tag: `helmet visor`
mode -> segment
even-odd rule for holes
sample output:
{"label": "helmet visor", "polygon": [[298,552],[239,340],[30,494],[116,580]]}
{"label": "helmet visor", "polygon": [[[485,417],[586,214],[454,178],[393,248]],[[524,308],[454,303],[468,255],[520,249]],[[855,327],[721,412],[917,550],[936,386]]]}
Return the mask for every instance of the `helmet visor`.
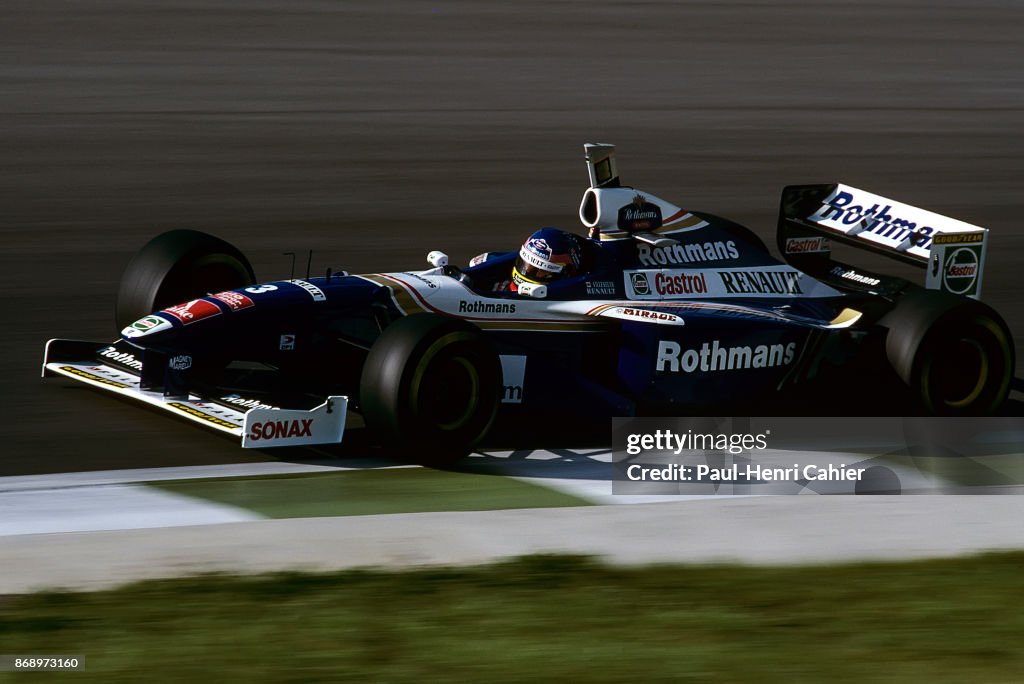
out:
{"label": "helmet visor", "polygon": [[550,281],[560,274],[539,267],[526,262],[520,256],[515,263],[515,271],[523,278],[531,282],[538,283],[545,283]]}

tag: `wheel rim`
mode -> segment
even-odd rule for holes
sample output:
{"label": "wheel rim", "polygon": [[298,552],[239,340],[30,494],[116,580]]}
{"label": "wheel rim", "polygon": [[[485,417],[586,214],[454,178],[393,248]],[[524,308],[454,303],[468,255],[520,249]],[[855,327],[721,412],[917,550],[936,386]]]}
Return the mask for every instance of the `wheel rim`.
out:
{"label": "wheel rim", "polygon": [[464,356],[457,355],[441,359],[436,359],[425,372],[420,382],[417,402],[424,420],[443,432],[451,432],[461,429],[473,419],[479,400],[481,383],[479,374],[473,363]]}
{"label": "wheel rim", "polygon": [[944,346],[936,355],[929,359],[925,373],[925,391],[928,396],[934,397],[935,403],[950,409],[965,409],[975,404],[983,394],[990,371],[991,364],[988,352],[979,340],[971,338],[962,338]]}

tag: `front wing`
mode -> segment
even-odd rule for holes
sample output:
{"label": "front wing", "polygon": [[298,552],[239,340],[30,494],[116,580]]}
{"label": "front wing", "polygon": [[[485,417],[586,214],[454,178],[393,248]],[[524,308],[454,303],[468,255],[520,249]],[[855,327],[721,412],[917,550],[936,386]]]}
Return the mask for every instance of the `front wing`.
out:
{"label": "front wing", "polygon": [[344,433],[348,401],[346,396],[328,396],[323,403],[308,410],[262,406],[251,408],[236,408],[192,393],[182,396],[167,396],[162,392],[143,389],[140,375],[96,359],[96,350],[104,344],[72,340],[52,339],[47,342],[42,373],[43,377],[59,375],[155,408],[240,439],[243,448],[256,448],[340,443]]}

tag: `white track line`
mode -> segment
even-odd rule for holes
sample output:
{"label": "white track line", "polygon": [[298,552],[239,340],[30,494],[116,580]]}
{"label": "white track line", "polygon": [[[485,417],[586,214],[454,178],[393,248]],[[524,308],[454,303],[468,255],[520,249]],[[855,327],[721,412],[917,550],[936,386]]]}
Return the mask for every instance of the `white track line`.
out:
{"label": "white track line", "polygon": [[139,529],[246,522],[264,518],[252,511],[172,493],[149,487],[129,485],[98,485],[81,488],[9,492],[0,494],[0,536]]}
{"label": "white track line", "polygon": [[[211,478],[252,477],[269,475],[332,472],[344,470],[361,470],[366,468],[328,464],[310,464],[279,462],[259,462],[252,463],[198,466],[146,468],[0,477],[0,493],[8,492],[117,484]],[[386,468],[416,466],[381,466]]]}

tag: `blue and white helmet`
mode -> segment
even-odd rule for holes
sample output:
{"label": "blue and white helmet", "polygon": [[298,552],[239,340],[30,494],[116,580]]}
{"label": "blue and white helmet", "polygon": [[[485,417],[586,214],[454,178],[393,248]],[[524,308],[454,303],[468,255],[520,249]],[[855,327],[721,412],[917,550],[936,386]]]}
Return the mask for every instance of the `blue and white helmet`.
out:
{"label": "blue and white helmet", "polygon": [[582,249],[578,237],[574,234],[551,227],[545,227],[533,233],[522,246],[512,272],[512,290],[517,291],[520,283],[544,284],[560,279],[573,276],[579,273],[582,261]]}

